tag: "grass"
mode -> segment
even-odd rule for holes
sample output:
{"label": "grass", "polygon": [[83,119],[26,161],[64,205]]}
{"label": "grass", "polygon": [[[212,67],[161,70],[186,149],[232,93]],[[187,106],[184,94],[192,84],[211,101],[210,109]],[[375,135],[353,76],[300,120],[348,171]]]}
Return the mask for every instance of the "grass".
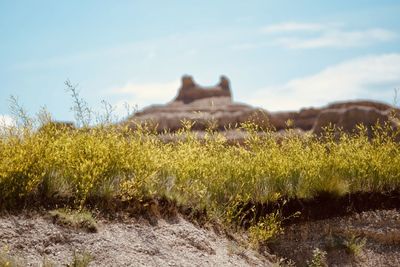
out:
{"label": "grass", "polygon": [[326,245],[327,249],[344,249],[346,252],[348,254],[355,257],[359,256],[362,251],[367,243],[367,239],[364,237],[358,236],[354,234],[346,235],[334,235],[330,234],[327,239]]}
{"label": "grass", "polygon": [[[341,196],[347,193],[364,192],[387,192],[400,189],[400,145],[396,140],[398,133],[387,127],[375,126],[372,138],[368,137],[367,130],[361,126],[352,134],[340,132],[333,128],[327,129],[323,137],[308,135],[300,136],[288,129],[285,135],[279,139],[272,130],[262,130],[264,135],[259,135],[260,129],[250,122],[242,125],[240,130],[248,132],[248,136],[243,146],[229,144],[220,133],[210,130],[201,142],[190,130],[192,123],[184,122],[184,129],[173,134],[178,142],[163,143],[151,129],[139,125],[133,130],[125,126],[111,124],[109,120],[91,127],[83,114],[90,112],[84,104],[74,110],[82,113],[76,118],[82,121],[77,128],[52,122],[51,117],[46,111],[41,111],[35,120],[26,115],[25,111],[15,101],[13,110],[19,120],[17,126],[0,127],[0,207],[7,208],[22,205],[33,199],[44,199],[48,201],[68,199],[71,206],[81,208],[88,206],[90,201],[109,202],[164,198],[195,210],[206,210],[207,214],[224,222],[231,222],[239,203],[258,203],[273,202],[280,198],[289,199],[293,198],[312,199],[322,194]],[[270,232],[280,232],[254,222],[256,228],[252,228],[255,236],[269,236]],[[75,93],[76,102],[81,101]],[[60,213],[59,217],[68,218]]]}
{"label": "grass", "polygon": [[344,240],[343,245],[347,253],[354,256],[358,256],[361,252],[366,244],[367,240],[366,238],[358,237],[354,235],[353,235],[348,238],[349,239]]}
{"label": "grass", "polygon": [[81,210],[56,209],[58,210],[53,210],[49,212],[50,216],[52,217],[54,222],[60,225],[70,227],[77,229],[82,229],[88,232],[98,232],[98,227],[96,222],[92,215],[89,211]]}
{"label": "grass", "polygon": [[78,254],[75,252],[74,251],[72,262],[66,266],[70,267],[85,267],[89,266],[89,265],[92,260],[92,256],[87,252],[81,253],[83,254]]}
{"label": "grass", "polygon": [[323,267],[328,266],[326,262],[326,257],[327,253],[325,251],[321,250],[318,248],[317,248],[313,250],[313,254],[311,260],[309,261],[307,261],[307,267]]}
{"label": "grass", "polygon": [[72,130],[49,125],[39,131],[23,128],[12,128],[0,134],[0,200],[3,205],[12,204],[33,195],[49,197],[63,196],[71,198],[83,206],[89,198],[112,199],[116,197],[127,200],[163,196],[189,206],[217,211],[221,211],[238,202],[260,202],[273,201],[279,196],[290,198],[312,198],[322,193],[328,193],[341,196],[349,192],[383,192],[398,189],[400,182],[400,145],[382,130],[378,131],[375,139],[371,140],[362,132],[352,135],[342,133],[339,142],[333,137],[318,138],[311,136],[288,136],[278,142],[272,133],[268,132],[262,138],[251,132],[245,146],[232,146],[218,133],[208,133],[205,142],[199,141],[193,133],[187,133],[186,141],[164,144],[152,134],[142,129],[132,131],[115,127],[102,126]]}
{"label": "grass", "polygon": [[256,247],[266,241],[270,241],[270,240],[278,235],[283,232],[283,228],[281,224],[283,220],[278,213],[272,213],[255,223],[254,225],[250,226],[248,230],[249,234],[249,241]]}

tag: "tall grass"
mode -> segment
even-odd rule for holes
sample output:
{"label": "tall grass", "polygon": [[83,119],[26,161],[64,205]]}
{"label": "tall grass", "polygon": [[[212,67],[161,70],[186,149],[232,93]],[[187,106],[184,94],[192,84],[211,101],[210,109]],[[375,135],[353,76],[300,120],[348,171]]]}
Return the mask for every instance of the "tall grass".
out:
{"label": "tall grass", "polygon": [[343,133],[337,134],[336,129],[328,129],[323,137],[308,135],[300,136],[289,130],[279,139],[273,131],[265,130],[261,136],[256,126],[251,123],[244,124],[241,129],[248,132],[248,136],[244,145],[229,145],[224,136],[211,130],[206,135],[204,140],[199,140],[190,129],[191,124],[186,122],[184,130],[175,133],[177,142],[163,143],[154,133],[143,127],[130,128],[107,123],[89,126],[83,118],[82,127],[78,128],[51,122],[50,116],[45,112],[40,113],[37,120],[30,119],[22,112],[23,123],[2,128],[0,135],[0,206],[11,206],[35,197],[72,199],[77,205],[84,206],[89,198],[130,200],[163,197],[196,209],[205,209],[211,214],[225,218],[229,215],[229,208],[239,203],[274,201],[278,198],[311,198],[327,193],[340,196],[350,192],[383,192],[400,189],[400,144],[395,141],[396,133],[388,127],[375,127],[372,139],[368,137],[366,129],[362,126],[353,134]]}

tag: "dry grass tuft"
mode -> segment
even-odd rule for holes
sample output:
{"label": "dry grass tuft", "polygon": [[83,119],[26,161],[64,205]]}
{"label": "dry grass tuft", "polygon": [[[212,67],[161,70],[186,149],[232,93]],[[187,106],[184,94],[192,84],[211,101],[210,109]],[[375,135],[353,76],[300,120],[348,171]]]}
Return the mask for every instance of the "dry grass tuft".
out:
{"label": "dry grass tuft", "polygon": [[82,229],[88,232],[94,233],[98,231],[98,227],[96,222],[91,213],[87,211],[72,210],[64,209],[59,209],[48,212],[52,218],[54,223],[63,226],[71,227],[75,229]]}

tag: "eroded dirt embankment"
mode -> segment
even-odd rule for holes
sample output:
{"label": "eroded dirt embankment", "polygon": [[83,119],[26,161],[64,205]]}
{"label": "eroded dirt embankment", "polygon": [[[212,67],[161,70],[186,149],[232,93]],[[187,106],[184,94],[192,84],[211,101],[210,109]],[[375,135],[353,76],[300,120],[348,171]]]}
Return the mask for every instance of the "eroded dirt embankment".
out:
{"label": "eroded dirt embankment", "polygon": [[150,224],[148,220],[142,219],[109,220],[103,219],[98,220],[98,233],[90,233],[77,229],[73,229],[55,224],[45,213],[29,213],[25,212],[17,215],[0,215],[0,248],[7,246],[11,255],[22,260],[22,266],[41,266],[45,258],[59,266],[64,266],[72,261],[74,251],[81,254],[85,252],[91,254],[92,260],[89,266],[270,266],[274,258],[261,255],[255,251],[244,246],[240,242],[230,239],[225,235],[203,227],[199,227],[179,216],[172,220],[159,219]]}
{"label": "eroded dirt embankment", "polygon": [[388,266],[400,266],[400,214],[398,210],[393,209],[391,210],[377,210],[351,214],[346,216],[314,221],[305,221],[285,227],[285,232],[274,242],[270,244],[270,248],[273,253],[292,260],[296,263],[296,266],[306,266],[307,261],[312,257],[312,253],[314,249],[318,248],[328,253],[326,256],[328,266],[369,266],[373,267]]}
{"label": "eroded dirt embankment", "polygon": [[[11,255],[21,259],[25,266],[40,266],[45,258],[59,266],[70,263],[74,253],[89,253],[92,257],[91,266],[271,266],[280,258],[290,259],[298,266],[306,266],[316,248],[326,252],[326,261],[329,266],[400,266],[400,194],[396,192],[384,193],[359,193],[337,198],[326,194],[311,200],[292,199],[285,203],[263,204],[256,204],[255,213],[248,213],[249,218],[244,217],[243,224],[251,220],[250,216],[262,216],[269,212],[279,210],[284,218],[300,210],[301,215],[284,221],[284,233],[268,243],[266,250],[258,251],[251,249],[244,234],[228,235],[213,224],[205,223],[206,214],[181,207],[164,199],[150,201],[145,206],[129,203],[116,203],[117,209],[113,207],[114,212],[99,213],[97,217],[98,231],[94,233],[57,224],[49,214],[49,210],[55,208],[54,203],[48,203],[47,209],[40,211],[31,208],[19,209],[12,214],[4,212],[0,215],[0,249],[7,246]],[[133,219],[131,214],[141,214]],[[191,221],[201,222],[201,226]],[[248,207],[254,204],[247,203]]]}
{"label": "eroded dirt embankment", "polygon": [[[112,220],[97,218],[98,230],[95,234],[79,229],[75,229],[57,224],[46,212],[22,212],[16,215],[4,214],[0,216],[0,247],[8,247],[10,254],[21,260],[23,266],[41,266],[45,258],[60,267],[72,262],[74,252],[81,254],[85,252],[91,254],[92,260],[89,266],[274,266],[278,258],[291,259],[298,266],[305,266],[312,257],[312,252],[317,248],[327,253],[326,260],[328,266],[400,266],[400,212],[395,209],[390,210],[373,210],[321,220],[296,222],[285,227],[284,233],[268,244],[267,252],[259,253],[248,247],[243,236],[230,237],[214,228],[205,226],[200,227],[188,221],[179,215],[172,220],[160,218],[150,223],[147,219],[121,218]],[[353,251],[349,244],[358,245]]]}

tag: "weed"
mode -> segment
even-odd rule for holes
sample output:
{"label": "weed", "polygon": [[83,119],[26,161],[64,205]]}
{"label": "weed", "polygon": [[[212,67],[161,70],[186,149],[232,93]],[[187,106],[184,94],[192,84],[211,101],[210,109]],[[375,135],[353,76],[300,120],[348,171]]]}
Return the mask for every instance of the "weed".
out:
{"label": "weed", "polygon": [[318,248],[317,248],[313,250],[313,255],[311,260],[309,261],[307,261],[307,266],[310,267],[325,267],[327,266],[326,259],[326,255],[327,253],[325,251],[321,250]]}
{"label": "weed", "polygon": [[68,226],[77,229],[82,229],[88,232],[97,232],[98,230],[97,224],[91,213],[87,211],[81,210],[72,210],[62,209],[58,209],[48,212],[52,217],[54,222],[60,225],[64,226]]}
{"label": "weed", "polygon": [[283,227],[282,229],[281,222],[282,222],[280,214],[277,212],[268,215],[257,223],[249,228],[249,235],[250,241],[252,244],[257,246],[260,243],[266,242],[270,240],[283,232]]}
{"label": "weed", "polygon": [[73,107],[71,109],[74,113],[76,121],[79,127],[80,126],[87,127],[90,125],[92,118],[92,111],[89,107],[86,101],[80,97],[77,87],[79,86],[77,85],[73,85],[68,79],[65,83],[66,87],[66,91],[70,93],[74,103]]}
{"label": "weed", "polygon": [[362,250],[366,244],[367,241],[365,237],[364,238],[355,236],[356,235],[351,235],[347,240],[346,238],[343,242],[343,246],[345,247],[346,252],[350,254],[355,256],[359,255]]}
{"label": "weed", "polygon": [[87,252],[85,252],[81,254],[76,253],[74,250],[72,262],[66,266],[70,267],[85,267],[89,266],[89,265],[92,260],[92,256]]}
{"label": "weed", "polygon": [[371,141],[362,134],[352,135],[343,133],[339,141],[330,138],[320,139],[310,136],[301,137],[295,136],[288,137],[278,142],[272,133],[268,132],[261,136],[257,133],[250,131],[246,147],[228,146],[226,140],[219,133],[209,132],[205,142],[201,142],[188,129],[175,135],[185,135],[185,139],[173,144],[162,143],[156,136],[142,128],[132,130],[109,126],[101,126],[85,129],[75,129],[50,125],[38,131],[26,129],[22,131],[15,129],[3,134],[0,139],[0,203],[12,205],[30,195],[61,196],[74,199],[82,207],[90,197],[112,199],[119,196],[137,199],[158,196],[167,196],[183,204],[197,208],[209,207],[211,213],[222,211],[234,201],[238,203],[275,201],[277,195],[288,198],[312,198],[323,193],[340,196],[350,192],[390,191],[400,187],[400,146],[382,129],[376,129],[375,138]]}
{"label": "weed", "polygon": [[343,249],[349,254],[354,256],[358,256],[366,244],[367,240],[365,237],[355,236],[357,235],[352,234],[349,236],[343,236],[330,234],[327,238],[325,244],[326,242],[326,248],[329,249]]}

